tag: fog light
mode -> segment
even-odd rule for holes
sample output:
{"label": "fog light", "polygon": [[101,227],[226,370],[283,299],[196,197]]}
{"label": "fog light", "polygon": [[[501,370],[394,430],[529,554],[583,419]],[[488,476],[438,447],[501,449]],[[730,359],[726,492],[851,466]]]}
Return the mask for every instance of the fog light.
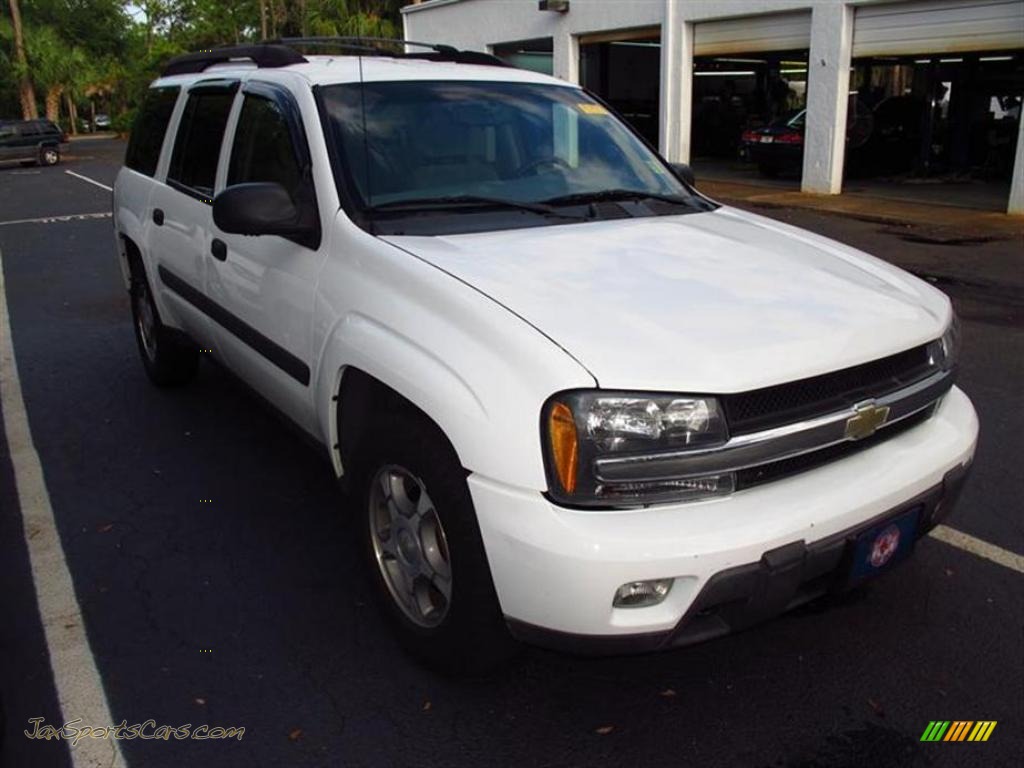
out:
{"label": "fog light", "polygon": [[658,579],[654,580],[629,582],[620,586],[616,592],[613,602],[613,607],[624,608],[636,608],[656,605],[663,601],[671,589],[673,579]]}

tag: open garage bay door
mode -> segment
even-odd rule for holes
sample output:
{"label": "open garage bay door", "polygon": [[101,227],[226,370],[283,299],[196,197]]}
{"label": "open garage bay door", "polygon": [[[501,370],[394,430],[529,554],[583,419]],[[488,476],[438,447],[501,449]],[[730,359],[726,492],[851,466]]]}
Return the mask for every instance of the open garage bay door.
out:
{"label": "open garage bay door", "polygon": [[939,53],[973,52],[1021,48],[1024,44],[1024,2],[1018,0],[923,0],[914,2],[862,6],[856,9],[853,47],[853,57]]}
{"label": "open garage bay door", "polygon": [[811,12],[802,12],[759,15],[733,19],[699,22],[694,26],[694,53],[698,56],[718,56],[730,54],[748,54],[762,52],[808,49],[810,45],[811,23]]}

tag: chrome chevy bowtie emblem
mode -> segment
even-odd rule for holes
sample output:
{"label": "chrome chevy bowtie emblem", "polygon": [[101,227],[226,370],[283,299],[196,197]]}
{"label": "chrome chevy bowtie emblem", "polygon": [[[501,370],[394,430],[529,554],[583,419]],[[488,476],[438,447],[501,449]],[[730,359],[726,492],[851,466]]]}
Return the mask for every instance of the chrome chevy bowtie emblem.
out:
{"label": "chrome chevy bowtie emblem", "polygon": [[870,436],[887,421],[891,409],[887,406],[879,406],[872,401],[855,405],[855,415],[847,420],[845,430],[845,436],[851,440],[859,440]]}

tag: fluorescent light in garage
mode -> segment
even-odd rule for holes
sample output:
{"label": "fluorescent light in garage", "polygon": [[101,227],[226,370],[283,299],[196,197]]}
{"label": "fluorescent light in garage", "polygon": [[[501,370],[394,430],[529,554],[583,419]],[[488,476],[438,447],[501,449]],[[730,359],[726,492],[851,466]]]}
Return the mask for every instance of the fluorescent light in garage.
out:
{"label": "fluorescent light in garage", "polygon": [[695,72],[694,76],[700,77],[705,76],[753,76],[757,73],[751,70],[749,71],[707,71]]}

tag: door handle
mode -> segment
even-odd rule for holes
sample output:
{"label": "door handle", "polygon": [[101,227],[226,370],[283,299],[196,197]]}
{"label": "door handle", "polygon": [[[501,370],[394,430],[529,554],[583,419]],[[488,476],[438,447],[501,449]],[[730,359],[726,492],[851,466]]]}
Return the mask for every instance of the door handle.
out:
{"label": "door handle", "polygon": [[213,257],[221,261],[225,261],[227,257],[227,246],[223,241],[217,238],[213,238],[211,245],[211,253]]}
{"label": "door handle", "polygon": [[160,208],[155,208],[152,213],[152,218],[154,222],[157,226],[162,226],[164,222],[164,212]]}

